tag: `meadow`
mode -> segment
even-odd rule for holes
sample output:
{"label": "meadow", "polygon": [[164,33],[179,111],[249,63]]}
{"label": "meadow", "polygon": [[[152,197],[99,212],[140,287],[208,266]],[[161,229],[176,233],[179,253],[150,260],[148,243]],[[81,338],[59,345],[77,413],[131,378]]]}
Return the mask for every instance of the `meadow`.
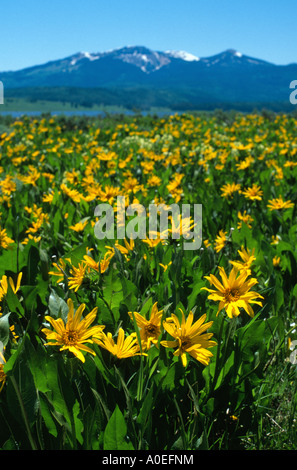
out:
{"label": "meadow", "polygon": [[[293,115],[272,113],[218,113],[208,114],[176,114],[163,117],[118,115],[98,118],[26,117],[2,121],[0,135],[0,449],[5,450],[296,450],[297,345],[297,222],[296,217],[297,157],[297,120]],[[124,196],[126,205],[137,202],[148,208],[150,204],[163,204],[170,216],[166,234],[157,231],[155,238],[97,239],[94,229],[98,220],[94,211],[98,204],[109,203],[118,216],[117,196]],[[202,204],[202,243],[199,249],[184,250],[182,239],[193,229],[193,219],[175,221],[170,217],[171,204]],[[181,239],[172,236],[177,227]]]}

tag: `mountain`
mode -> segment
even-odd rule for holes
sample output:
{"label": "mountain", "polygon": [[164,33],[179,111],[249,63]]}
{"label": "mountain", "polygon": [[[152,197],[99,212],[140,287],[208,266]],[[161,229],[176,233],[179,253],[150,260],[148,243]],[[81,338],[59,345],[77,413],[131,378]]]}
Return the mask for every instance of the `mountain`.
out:
{"label": "mountain", "polygon": [[27,68],[14,72],[6,72],[0,73],[1,78],[7,88],[15,88],[37,86],[65,86],[92,87],[121,85],[122,86],[139,85],[148,84],[150,81],[147,76],[175,62],[179,62],[198,61],[199,59],[185,52],[177,52],[173,51],[163,52],[157,52],[141,46],[136,47],[125,47],[106,52],[98,53],[80,52],[64,59],[52,61],[41,65]]}
{"label": "mountain", "polygon": [[67,99],[79,102],[83,99],[90,104],[121,104],[129,107],[167,106],[178,109],[189,109],[220,106],[225,107],[255,105],[262,106],[289,107],[289,86],[291,81],[297,78],[297,64],[279,65],[245,55],[233,49],[230,49],[210,57],[198,57],[185,51],[154,51],[142,46],[127,46],[121,48],[99,53],[80,52],[68,57],[16,71],[0,72],[0,80],[4,83],[5,95],[9,97],[26,96],[31,99]]}

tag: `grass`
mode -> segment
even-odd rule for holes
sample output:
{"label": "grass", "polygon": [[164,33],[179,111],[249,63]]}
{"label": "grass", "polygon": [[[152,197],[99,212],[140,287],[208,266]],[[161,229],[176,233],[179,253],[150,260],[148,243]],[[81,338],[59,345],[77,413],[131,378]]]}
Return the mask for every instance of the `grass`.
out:
{"label": "grass", "polygon": [[23,98],[7,98],[4,100],[4,104],[0,105],[0,114],[3,112],[8,113],[12,112],[31,113],[35,112],[39,113],[66,112],[71,112],[75,113],[85,111],[83,112],[102,113],[106,112],[113,113],[119,113],[127,111],[123,107],[119,106],[99,106],[95,105],[91,107],[87,106],[76,105],[72,103],[68,102],[57,101],[39,100],[31,100]]}

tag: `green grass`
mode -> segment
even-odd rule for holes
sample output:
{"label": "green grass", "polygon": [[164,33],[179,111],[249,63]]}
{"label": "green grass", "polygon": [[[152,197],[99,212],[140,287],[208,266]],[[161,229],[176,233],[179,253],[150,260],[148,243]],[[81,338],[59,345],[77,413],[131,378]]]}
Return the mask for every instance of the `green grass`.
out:
{"label": "green grass", "polygon": [[87,106],[75,105],[69,102],[55,101],[39,100],[33,101],[23,98],[6,98],[3,105],[0,105],[0,114],[3,112],[23,112],[24,114],[30,112],[46,113],[51,112],[77,112],[81,111],[102,112],[113,112],[117,113],[126,112],[125,108],[118,106],[99,106],[95,105],[91,107]]}
{"label": "green grass", "polygon": [[245,448],[249,450],[296,450],[297,446],[296,398],[296,367],[282,361],[278,360],[271,367],[267,372],[263,381],[259,389],[259,393],[257,403],[259,422],[258,432],[252,435],[242,437]]}

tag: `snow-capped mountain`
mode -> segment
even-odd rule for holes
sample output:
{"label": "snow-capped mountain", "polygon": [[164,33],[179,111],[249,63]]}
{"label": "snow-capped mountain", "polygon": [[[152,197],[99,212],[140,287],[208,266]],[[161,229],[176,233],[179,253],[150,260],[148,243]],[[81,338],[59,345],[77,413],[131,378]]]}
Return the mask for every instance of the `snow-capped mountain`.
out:
{"label": "snow-capped mountain", "polygon": [[93,61],[101,59],[112,59],[121,61],[133,65],[141,70],[142,72],[149,73],[155,72],[164,66],[170,64],[174,58],[190,62],[200,60],[192,54],[185,51],[166,51],[164,52],[154,51],[142,46],[128,46],[121,48],[99,53],[80,52],[63,60],[69,67],[80,66],[82,60],[86,60]]}
{"label": "snow-capped mountain", "polygon": [[80,61],[85,60],[93,61],[108,58],[121,61],[133,65],[146,73],[150,73],[155,72],[165,66],[170,64],[176,60],[180,60],[186,62],[196,62],[200,61],[208,67],[216,65],[224,66],[249,64],[254,65],[270,64],[262,60],[249,57],[234,49],[230,49],[216,55],[210,57],[200,58],[186,51],[179,51],[169,50],[162,52],[158,51],[154,51],[142,46],[128,46],[119,49],[115,49],[110,51],[98,53],[81,52],[63,60],[70,62],[70,66],[78,66]]}
{"label": "snow-capped mountain", "polygon": [[245,55],[238,51],[234,49],[228,49],[228,50],[210,57],[205,58],[201,58],[201,61],[209,67],[210,66],[218,65],[222,66],[227,67],[231,65],[243,66],[250,65],[274,65],[263,60],[253,58]]}
{"label": "snow-capped mountain", "polygon": [[185,51],[180,51],[168,50],[170,51],[165,51],[165,55],[166,54],[170,57],[171,57],[184,60],[190,62],[195,61],[199,61],[200,59],[194,55]]}
{"label": "snow-capped mountain", "polygon": [[103,52],[79,52],[68,57],[12,72],[0,72],[0,79],[3,83],[5,90],[14,89],[14,96],[22,89],[34,90],[34,96],[46,86],[48,91],[54,88],[97,89],[105,90],[99,96],[123,96],[124,90],[129,90],[130,96],[137,95],[137,105],[145,95],[156,105],[167,105],[172,101],[178,101],[180,105],[193,106],[197,103],[248,103],[288,102],[289,98],[288,90],[290,82],[297,78],[297,64],[279,66],[261,59],[250,57],[234,49],[230,49],[209,57],[198,57],[190,52],[169,50],[165,51],[155,51],[143,46],[126,46]]}

